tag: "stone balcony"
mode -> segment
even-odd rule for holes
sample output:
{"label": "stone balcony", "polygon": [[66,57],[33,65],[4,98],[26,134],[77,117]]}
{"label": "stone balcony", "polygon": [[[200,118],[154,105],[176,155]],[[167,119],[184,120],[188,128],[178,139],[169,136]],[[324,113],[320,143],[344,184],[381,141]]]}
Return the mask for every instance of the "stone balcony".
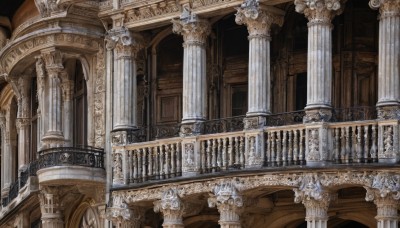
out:
{"label": "stone balcony", "polygon": [[[144,142],[120,144],[113,144],[113,188],[115,189],[164,183],[189,179],[223,176],[233,172],[263,172],[284,170],[303,171],[316,168],[321,169],[339,169],[345,167],[386,167],[396,165],[400,158],[398,153],[399,147],[399,120],[377,120],[374,108],[358,108],[350,110],[335,110],[331,122],[301,123],[303,112],[289,113],[274,115],[268,118],[266,126],[258,129],[246,130],[238,130],[234,127],[226,128],[226,121],[211,121],[222,127],[208,128],[215,130],[197,136],[173,137]],[[205,123],[206,130],[209,123]],[[230,133],[229,129],[234,129]]]}

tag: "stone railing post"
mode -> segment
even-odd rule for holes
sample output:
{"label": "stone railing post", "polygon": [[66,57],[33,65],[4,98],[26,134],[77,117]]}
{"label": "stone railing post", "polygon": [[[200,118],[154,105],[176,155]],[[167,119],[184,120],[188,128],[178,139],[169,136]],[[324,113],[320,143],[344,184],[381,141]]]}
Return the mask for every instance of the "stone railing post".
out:
{"label": "stone railing post", "polygon": [[210,25],[208,21],[200,18],[188,11],[187,7],[184,7],[184,11],[179,20],[173,20],[173,32],[183,36],[184,42],[183,83],[183,115],[181,129],[181,135],[186,136],[202,134],[203,126],[202,122],[206,119],[207,107],[207,92],[206,69],[206,44],[207,38],[211,31]]}
{"label": "stone railing post", "polygon": [[399,219],[398,212],[399,203],[400,195],[400,176],[387,173],[380,173],[375,176],[371,186],[364,188],[367,190],[366,197],[366,201],[372,201],[376,204],[377,208],[377,216],[375,217],[377,221],[377,228],[397,228]]}
{"label": "stone railing post", "polygon": [[295,195],[294,203],[303,203],[306,209],[306,214],[307,228],[326,228],[329,217],[327,212],[328,212],[329,205],[331,200],[334,196],[328,191],[324,189],[316,176],[310,174],[304,176],[299,187],[294,189]]}
{"label": "stone railing post", "polygon": [[208,203],[210,207],[217,207],[220,214],[220,220],[218,221],[221,227],[222,228],[240,228],[241,226],[240,215],[241,209],[243,206],[243,198],[238,192],[236,188],[233,183],[228,182],[226,183],[222,183],[216,186],[213,191],[213,196],[208,199]]}
{"label": "stone railing post", "polygon": [[399,129],[400,125],[398,120],[382,120],[378,122],[378,161],[381,163],[396,163],[400,160],[400,156],[398,152],[400,147],[399,146]]}
{"label": "stone railing post", "polygon": [[41,212],[42,227],[45,228],[64,228],[63,214],[60,199],[59,193],[59,189],[56,187],[43,187],[38,195],[39,197]]}
{"label": "stone railing post", "polygon": [[141,228],[145,215],[145,210],[142,208],[137,206],[131,208],[123,201],[122,197],[118,196],[113,196],[112,202],[112,206],[107,208],[106,211],[105,216],[108,220],[112,221],[116,228]]}
{"label": "stone railing post", "polygon": [[377,104],[378,114],[378,118],[383,119],[400,119],[400,76],[399,78],[400,71],[399,67],[400,55],[400,0],[370,0],[369,4],[372,9],[379,9],[380,14],[379,17],[379,38],[378,45],[379,43],[378,68],[378,100]]}
{"label": "stone railing post", "polygon": [[265,117],[271,113],[271,100],[270,57],[270,35],[271,25],[274,23],[280,26],[283,24],[283,18],[284,12],[278,9],[272,8],[267,8],[259,4],[259,2],[255,0],[245,0],[241,6],[237,8],[236,18],[234,19],[238,25],[246,24],[249,34],[249,62],[248,83],[249,88],[248,101],[249,107],[244,121],[245,123],[245,129],[252,129],[262,127],[265,125]]}
{"label": "stone railing post", "polygon": [[182,139],[182,144],[181,142],[182,150],[181,148],[182,154],[181,160],[182,168],[182,176],[186,177],[189,176],[194,176],[198,174],[200,174],[201,159],[200,154],[200,140],[198,140],[196,136],[192,137],[186,137]]}
{"label": "stone railing post", "polygon": [[183,228],[184,226],[183,222],[184,204],[180,198],[178,193],[176,189],[167,189],[163,194],[161,200],[154,202],[154,211],[157,212],[161,212],[163,215],[164,221],[162,226],[165,228]]}

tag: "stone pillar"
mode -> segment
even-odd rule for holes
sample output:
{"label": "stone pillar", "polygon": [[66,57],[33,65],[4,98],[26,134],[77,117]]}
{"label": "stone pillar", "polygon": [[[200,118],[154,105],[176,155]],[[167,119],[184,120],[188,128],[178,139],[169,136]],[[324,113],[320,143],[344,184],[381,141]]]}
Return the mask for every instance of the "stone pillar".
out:
{"label": "stone pillar", "polygon": [[245,24],[247,27],[249,34],[249,61],[248,84],[249,88],[248,93],[248,111],[246,115],[245,124],[245,129],[258,128],[265,125],[265,116],[271,113],[271,100],[270,57],[270,33],[271,25],[275,23],[281,26],[283,23],[283,17],[284,13],[277,9],[269,8],[275,10],[275,12],[268,11],[266,7],[260,6],[258,1],[254,0],[245,0],[241,7],[237,8],[236,23],[240,25]]}
{"label": "stone pillar", "polygon": [[69,75],[65,75],[65,77],[63,77],[63,81],[61,85],[63,101],[63,112],[64,116],[63,121],[63,129],[65,141],[65,146],[72,146],[73,144],[73,101],[72,99],[74,91],[74,81],[72,80],[68,80],[67,77]]}
{"label": "stone pillar", "polygon": [[56,187],[43,187],[40,192],[38,196],[39,198],[42,217],[41,216],[42,226],[44,228],[64,228],[63,214],[62,211],[59,193],[59,189]]}
{"label": "stone pillar", "polygon": [[30,88],[30,77],[26,76],[23,76],[18,79],[18,89],[19,93],[18,102],[18,117],[16,121],[16,125],[18,133],[18,167],[20,172],[25,170],[26,166],[29,162],[30,128],[30,96],[29,92]]}
{"label": "stone pillar", "polygon": [[1,186],[1,198],[4,198],[4,196],[8,190],[10,183],[9,179],[6,174],[10,168],[9,165],[10,165],[6,159],[6,148],[5,144],[6,140],[5,141],[6,129],[6,120],[4,111],[0,111],[0,118],[1,138]]}
{"label": "stone pillar", "polygon": [[62,130],[62,102],[61,83],[60,74],[64,68],[62,64],[62,55],[60,51],[54,49],[50,49],[42,52],[42,56],[44,60],[47,73],[47,89],[45,92],[44,103],[44,107],[45,111],[43,121],[45,121],[45,133],[42,140],[46,147],[56,147],[64,144],[64,138]]}
{"label": "stone pillar", "polygon": [[378,75],[378,100],[377,104],[378,110],[378,118],[385,119],[399,119],[400,117],[398,113],[400,102],[400,70],[399,66],[400,56],[400,0],[370,0],[369,4],[372,9],[379,9],[380,14],[379,19],[379,52]]}
{"label": "stone pillar", "polygon": [[194,135],[202,133],[202,122],[206,119],[207,107],[207,93],[206,70],[206,46],[207,36],[211,33],[211,28],[209,22],[198,17],[190,12],[184,6],[184,11],[181,16],[180,20],[173,20],[173,32],[183,36],[184,42],[183,83],[183,115],[181,131],[182,135]]}
{"label": "stone pillar", "polygon": [[113,196],[112,202],[112,206],[107,208],[106,211],[106,218],[111,221],[112,221],[116,228],[141,228],[141,223],[142,225],[145,215],[145,211],[143,208],[139,207],[129,208],[123,201],[122,197],[120,196]]}
{"label": "stone pillar", "polygon": [[295,193],[295,203],[299,203],[302,202],[306,209],[306,214],[307,228],[326,228],[328,219],[329,218],[328,213],[329,204],[333,195],[324,189],[319,181],[317,176],[311,174],[303,177],[299,188],[293,189]]}
{"label": "stone pillar", "polygon": [[371,187],[364,187],[367,191],[366,196],[366,201],[372,201],[376,204],[377,208],[377,216],[375,217],[377,221],[377,228],[397,228],[399,219],[398,212],[399,203],[400,195],[400,176],[387,173],[380,173],[375,176]]}
{"label": "stone pillar", "polygon": [[228,182],[226,183],[222,183],[216,186],[213,192],[214,196],[213,196],[208,199],[208,203],[210,207],[217,207],[220,214],[220,218],[219,223],[222,228],[240,228],[241,226],[240,215],[241,209],[243,205],[243,198],[238,192],[236,188],[232,183]]}
{"label": "stone pillar", "polygon": [[176,189],[167,189],[163,194],[161,200],[154,202],[154,211],[157,212],[161,212],[163,215],[164,221],[162,226],[165,228],[182,228],[184,227],[183,220],[184,206],[182,201],[180,198]]}
{"label": "stone pillar", "polygon": [[306,115],[304,118],[304,122],[314,122],[329,121],[332,115],[331,111],[332,105],[331,97],[332,83],[332,26],[331,21],[336,14],[340,14],[342,9],[341,4],[341,0],[295,0],[296,10],[297,12],[305,14],[309,21],[308,26],[308,45],[307,68],[307,98]]}
{"label": "stone pillar", "polygon": [[45,69],[44,62],[41,56],[36,56],[36,70],[37,82],[37,86],[38,106],[37,114],[38,118],[37,120],[38,122],[38,150],[43,147],[43,143],[41,139],[43,138],[44,132],[44,123],[43,116],[45,112],[44,108],[45,98],[45,92],[44,94],[45,86],[45,82],[46,74]]}

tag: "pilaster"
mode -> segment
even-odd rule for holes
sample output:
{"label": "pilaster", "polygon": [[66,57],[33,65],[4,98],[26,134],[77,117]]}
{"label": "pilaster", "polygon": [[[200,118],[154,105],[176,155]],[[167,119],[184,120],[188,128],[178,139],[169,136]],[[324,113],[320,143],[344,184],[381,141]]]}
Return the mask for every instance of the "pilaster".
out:
{"label": "pilaster", "polygon": [[377,221],[377,228],[397,228],[399,219],[398,215],[398,211],[400,195],[400,176],[389,173],[380,173],[375,176],[371,186],[369,187],[364,187],[367,191],[366,196],[366,201],[372,201],[376,204],[377,208],[377,216],[375,217]]}
{"label": "pilaster", "polygon": [[208,21],[200,18],[188,10],[188,7],[184,7],[184,11],[179,20],[173,20],[173,32],[183,36],[184,42],[183,83],[183,115],[181,132],[184,136],[189,135],[196,135],[202,132],[202,123],[206,118],[207,89],[206,74],[206,49],[205,47],[207,38],[211,31],[210,25]]}
{"label": "pilaster", "polygon": [[215,186],[213,191],[213,195],[208,200],[209,207],[217,207],[220,214],[220,220],[218,221],[221,227],[222,228],[240,228],[241,226],[240,215],[243,204],[243,199],[232,182],[226,182]]}
{"label": "pilaster", "polygon": [[308,77],[307,84],[307,98],[306,115],[304,118],[304,122],[314,122],[329,121],[331,115],[332,100],[331,102],[332,78],[332,26],[331,22],[334,16],[341,13],[343,8],[342,0],[295,0],[296,11],[305,14],[309,21],[308,26],[308,45],[307,68]]}
{"label": "pilaster", "polygon": [[176,189],[174,189],[170,188],[163,193],[161,200],[154,202],[154,211],[157,212],[161,212],[163,215],[164,221],[162,226],[165,228],[183,228],[184,226],[183,222],[184,204],[180,198],[178,193]]}
{"label": "pilaster", "polygon": [[[245,128],[248,129],[263,127],[266,121],[265,116],[271,113],[271,100],[270,57],[270,35],[271,25],[274,24],[282,25],[284,12],[274,8],[268,8],[261,5],[255,0],[245,0],[241,6],[237,8],[236,18],[234,19],[238,25],[246,24],[249,34],[249,73],[248,71],[249,83],[248,110],[245,121]],[[249,122],[254,123],[256,124],[249,124]]]}
{"label": "pilaster", "polygon": [[60,199],[59,191],[58,187],[43,187],[40,192],[38,196],[39,197],[41,213],[42,217],[41,216],[42,224],[43,228],[64,228],[64,223],[62,209]]}
{"label": "pilaster", "polygon": [[18,101],[18,110],[16,122],[16,125],[18,133],[18,167],[19,171],[23,171],[26,167],[29,161],[29,153],[26,152],[29,151],[30,139],[29,129],[30,121],[30,97],[29,93],[30,87],[30,77],[23,74],[18,80],[18,94],[19,92]]}
{"label": "pilaster", "polygon": [[378,80],[378,100],[377,104],[378,112],[378,118],[383,119],[400,119],[400,77],[399,79],[400,70],[398,66],[400,59],[400,0],[370,0],[369,4],[372,9],[379,9],[380,14],[379,17],[379,38],[378,45],[379,43]]}

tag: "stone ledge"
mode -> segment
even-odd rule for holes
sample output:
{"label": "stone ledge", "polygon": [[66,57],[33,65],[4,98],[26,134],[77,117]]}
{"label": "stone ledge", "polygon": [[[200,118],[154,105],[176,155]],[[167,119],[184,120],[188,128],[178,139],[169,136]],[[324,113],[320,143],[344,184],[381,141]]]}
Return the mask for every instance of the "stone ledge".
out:
{"label": "stone ledge", "polygon": [[45,185],[49,184],[54,185],[65,185],[65,183],[72,185],[81,183],[90,184],[90,183],[94,184],[105,183],[106,181],[106,173],[104,169],[98,168],[87,167],[77,166],[57,166],[41,169],[37,172],[39,183]]}

